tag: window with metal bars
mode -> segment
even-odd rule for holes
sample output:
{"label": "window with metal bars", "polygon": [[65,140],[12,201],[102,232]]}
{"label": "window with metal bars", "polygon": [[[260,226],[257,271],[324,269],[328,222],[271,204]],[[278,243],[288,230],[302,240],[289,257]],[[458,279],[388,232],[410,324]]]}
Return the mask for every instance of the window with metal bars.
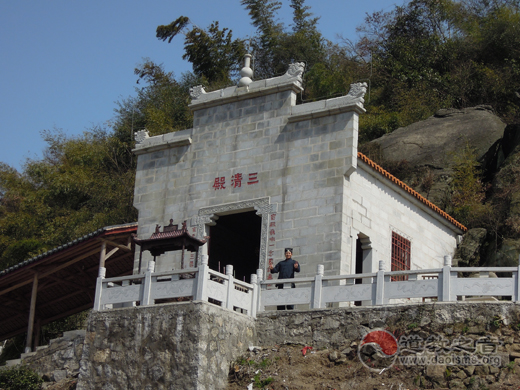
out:
{"label": "window with metal bars", "polygon": [[[401,236],[394,232],[392,232],[392,246],[391,267],[391,271],[410,270],[410,256],[411,252],[410,247],[410,241]],[[408,280],[408,276],[403,275],[401,276],[395,276],[390,279],[393,281],[403,281]]]}

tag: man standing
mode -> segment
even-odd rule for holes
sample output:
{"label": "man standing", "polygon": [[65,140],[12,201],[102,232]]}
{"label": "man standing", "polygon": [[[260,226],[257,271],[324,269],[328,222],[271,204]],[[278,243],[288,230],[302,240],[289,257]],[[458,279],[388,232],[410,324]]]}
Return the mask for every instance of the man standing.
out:
{"label": "man standing", "polygon": [[[300,272],[300,267],[298,262],[292,259],[293,248],[285,248],[285,260],[281,261],[274,267],[270,264],[270,273],[279,273],[278,279],[285,279],[294,278],[294,272]],[[284,304],[280,306],[277,306],[277,310],[283,310],[286,308]],[[287,305],[287,310],[294,310],[294,305]],[[278,289],[283,289],[284,285],[279,283],[277,286]],[[293,282],[290,287],[295,288],[295,284]]]}

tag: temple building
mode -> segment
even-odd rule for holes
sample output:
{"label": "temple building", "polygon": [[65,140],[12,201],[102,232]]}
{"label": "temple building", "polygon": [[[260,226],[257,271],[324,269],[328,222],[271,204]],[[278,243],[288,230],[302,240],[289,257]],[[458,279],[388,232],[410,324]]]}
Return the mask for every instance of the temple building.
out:
{"label": "temple building", "polygon": [[[294,247],[293,257],[301,264],[301,276],[314,275],[318,264],[325,266],[325,275],[377,272],[379,260],[384,260],[386,271],[443,267],[443,256],[453,254],[465,227],[358,151],[358,119],[364,112],[365,83],[354,84],[346,96],[297,105],[297,95],[302,92],[303,63],[292,64],[283,76],[253,82],[247,56],[239,86],[208,92],[200,86],[191,89],[194,122],[192,129],[151,137],[144,131],[136,133],[137,144],[134,152],[138,157],[134,203],[139,212],[137,236],[143,241],[163,227],[170,231],[186,221],[185,229],[198,240],[207,240],[207,244],[200,247],[200,254],[208,254],[210,268],[221,271],[226,264],[234,265],[235,277],[246,281],[260,268],[267,275],[268,266],[282,260],[284,247]],[[197,267],[197,252],[163,253],[156,257],[156,271]],[[134,273],[143,273],[152,255],[146,251],[135,255]]]}

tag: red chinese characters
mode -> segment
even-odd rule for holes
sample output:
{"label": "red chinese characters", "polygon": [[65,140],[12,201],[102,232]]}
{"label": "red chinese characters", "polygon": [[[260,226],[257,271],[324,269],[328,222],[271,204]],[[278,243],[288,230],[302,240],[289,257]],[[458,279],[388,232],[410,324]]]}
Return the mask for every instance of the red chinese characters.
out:
{"label": "red chinese characters", "polygon": [[[190,257],[189,266],[190,268],[194,268],[195,253],[193,252],[191,252]],[[192,227],[192,235],[195,236],[196,236],[197,229],[196,227]]]}
{"label": "red chinese characters", "polygon": [[[268,266],[272,266],[274,265],[274,261],[273,257],[274,251],[271,247],[275,247],[276,235],[276,230],[275,232],[276,224],[276,214],[271,214],[270,217],[269,232],[269,236],[268,241],[269,239],[268,261]],[[273,278],[271,273],[269,271],[267,278],[269,281]]]}
{"label": "red chinese characters", "polygon": [[[242,182],[246,180],[242,173],[236,173],[231,176],[231,188],[238,188],[242,187]],[[226,177],[215,177],[212,187],[216,190],[226,189]],[[257,172],[247,174],[247,185],[253,185],[259,183],[258,172]]]}
{"label": "red chinese characters", "polygon": [[250,172],[248,181],[247,183],[248,185],[257,184],[259,182],[258,177],[257,178],[258,173],[251,173]]}
{"label": "red chinese characters", "polygon": [[241,187],[242,178],[242,174],[241,173],[237,173],[233,175],[232,174],[231,181],[233,188],[240,187]]}
{"label": "red chinese characters", "polygon": [[227,188],[223,185],[225,185],[225,177],[216,177],[214,181],[213,188],[216,190],[223,189]]}

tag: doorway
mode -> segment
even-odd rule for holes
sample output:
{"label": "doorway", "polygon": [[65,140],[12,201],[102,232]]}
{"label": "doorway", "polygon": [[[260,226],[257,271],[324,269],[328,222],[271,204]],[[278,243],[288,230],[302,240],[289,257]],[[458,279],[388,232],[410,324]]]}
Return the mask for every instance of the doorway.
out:
{"label": "doorway", "polygon": [[216,221],[216,225],[210,227],[210,236],[208,250],[210,268],[225,273],[225,266],[229,264],[233,265],[235,278],[250,283],[250,275],[255,274],[259,266],[261,227],[262,218],[256,214],[256,211],[245,212],[220,216]]}
{"label": "doorway", "polygon": [[[372,273],[371,269],[372,265],[371,262],[372,252],[371,243],[369,237],[360,233],[357,237],[356,242],[355,274]],[[363,284],[363,279],[355,279],[355,284]],[[355,306],[362,306],[362,301],[354,301]]]}

